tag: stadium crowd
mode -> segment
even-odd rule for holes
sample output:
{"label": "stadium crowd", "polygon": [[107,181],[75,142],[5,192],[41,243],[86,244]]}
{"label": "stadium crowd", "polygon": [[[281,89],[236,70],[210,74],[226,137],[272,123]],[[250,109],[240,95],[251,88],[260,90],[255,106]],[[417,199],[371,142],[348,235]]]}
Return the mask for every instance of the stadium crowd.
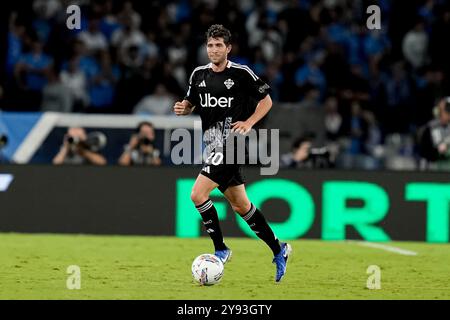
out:
{"label": "stadium crowd", "polygon": [[[173,103],[184,96],[190,73],[195,66],[207,63],[204,34],[212,23],[222,23],[233,32],[231,60],[249,66],[272,87],[272,97],[276,104],[289,103],[292,108],[322,110],[326,134],[326,145],[338,145],[341,167],[379,168],[389,152],[394,156],[390,168],[406,168],[414,166],[418,150],[416,141],[417,131],[435,117],[434,111],[439,99],[449,95],[450,55],[450,6],[446,0],[378,1],[354,0],[229,0],[174,0],[162,1],[66,0],[36,0],[20,2],[12,8],[7,31],[7,43],[0,86],[0,108],[4,110],[171,115]],[[82,8],[81,30],[68,30],[66,7],[76,3]],[[365,24],[369,16],[366,10],[373,3],[381,8],[381,30],[369,30]]]}

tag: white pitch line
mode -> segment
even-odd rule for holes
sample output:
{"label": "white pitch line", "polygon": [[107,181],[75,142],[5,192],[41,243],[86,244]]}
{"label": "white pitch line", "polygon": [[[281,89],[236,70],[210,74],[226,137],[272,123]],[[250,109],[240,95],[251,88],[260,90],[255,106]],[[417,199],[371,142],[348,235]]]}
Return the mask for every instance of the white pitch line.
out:
{"label": "white pitch line", "polygon": [[392,246],[382,244],[378,243],[369,242],[357,241],[350,241],[352,242],[356,242],[358,245],[368,247],[375,248],[391,252],[402,255],[413,256],[415,256],[419,254],[416,252],[407,250]]}

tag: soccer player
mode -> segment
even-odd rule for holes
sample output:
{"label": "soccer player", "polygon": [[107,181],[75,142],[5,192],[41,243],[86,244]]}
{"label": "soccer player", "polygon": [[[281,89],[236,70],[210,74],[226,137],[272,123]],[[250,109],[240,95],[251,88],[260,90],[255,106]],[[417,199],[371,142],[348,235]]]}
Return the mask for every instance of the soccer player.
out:
{"label": "soccer player", "polygon": [[201,118],[205,144],[208,157],[192,189],[191,198],[202,218],[204,225],[214,244],[215,254],[225,263],[231,259],[232,251],[225,245],[216,210],[213,203],[209,198],[211,191],[218,187],[232,206],[233,210],[239,214],[256,234],[261,239],[270,247],[274,255],[273,261],[276,265],[276,274],[275,281],[279,282],[285,274],[288,258],[292,247],[286,243],[280,243],[262,214],[248,199],[244,185],[245,181],[239,164],[225,163],[226,139],[230,136],[230,132],[235,132],[239,134],[247,134],[257,122],[265,116],[271,108],[270,87],[254,74],[252,70],[246,66],[228,61],[228,55],[231,50],[231,32],[222,25],[211,25],[206,34],[207,52],[210,63],[196,68],[190,76],[188,92],[182,102],[176,102],[173,109],[176,115],[187,115],[193,112],[199,114]]}

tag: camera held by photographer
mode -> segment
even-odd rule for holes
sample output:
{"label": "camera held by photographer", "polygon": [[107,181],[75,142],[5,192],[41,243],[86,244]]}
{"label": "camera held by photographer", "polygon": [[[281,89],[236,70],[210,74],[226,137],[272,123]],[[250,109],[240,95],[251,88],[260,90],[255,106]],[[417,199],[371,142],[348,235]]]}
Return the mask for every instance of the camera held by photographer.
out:
{"label": "camera held by photographer", "polygon": [[153,166],[157,166],[161,165],[160,152],[154,145],[155,135],[153,124],[149,122],[143,122],[137,126],[136,133],[131,136],[128,144],[124,146],[124,151],[119,160],[119,164],[123,166],[134,166],[138,165]]}
{"label": "camera held by photographer", "polygon": [[89,134],[82,128],[69,128],[67,133],[64,137],[63,144],[60,149],[60,150],[53,160],[53,164],[58,165],[64,164],[81,165],[85,164],[100,165],[106,165],[107,163],[106,158],[102,156],[99,152],[106,144],[106,136],[100,132],[93,132]]}

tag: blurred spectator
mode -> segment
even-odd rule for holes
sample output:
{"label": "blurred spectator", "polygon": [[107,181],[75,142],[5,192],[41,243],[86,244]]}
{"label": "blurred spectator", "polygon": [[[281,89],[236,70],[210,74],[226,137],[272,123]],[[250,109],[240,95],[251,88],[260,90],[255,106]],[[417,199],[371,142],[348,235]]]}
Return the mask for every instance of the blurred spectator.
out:
{"label": "blurred spectator", "polygon": [[159,66],[157,57],[152,57],[148,56],[144,61],[144,63],[142,67],[134,72],[123,73],[117,89],[117,94],[116,105],[118,106],[117,111],[120,113],[132,113],[134,107],[144,96],[148,95],[154,91],[157,83],[160,81],[158,72]]}
{"label": "blurred spectator", "polygon": [[53,63],[52,58],[43,52],[43,44],[35,38],[32,43],[32,48],[31,52],[22,55],[15,68],[15,76],[20,88],[26,92],[28,100],[27,103],[40,105],[42,91],[47,82],[46,75],[52,66]]}
{"label": "blurred spectator", "polygon": [[283,40],[277,29],[274,27],[269,27],[264,30],[261,41],[258,46],[262,49],[262,54],[266,62],[270,62],[274,60],[279,57],[282,51],[283,44]]}
{"label": "blurred spectator", "polygon": [[88,30],[81,32],[77,37],[84,43],[87,50],[90,54],[94,54],[98,51],[108,49],[108,42],[106,38],[103,34],[100,29],[100,19],[94,17],[89,20],[89,25]]}
{"label": "blurred spectator", "polygon": [[319,53],[314,53],[312,57],[310,58],[308,62],[298,69],[295,75],[295,81],[298,87],[298,88],[302,88],[306,83],[310,83],[319,88],[322,96],[325,92],[326,88],[326,79],[324,74],[321,70],[320,67],[324,61],[324,57],[323,52],[317,52]]}
{"label": "blurred spectator", "polygon": [[363,117],[367,126],[367,134],[365,142],[365,149],[366,153],[372,156],[380,159],[383,155],[382,142],[383,144],[383,134],[374,114],[369,111],[363,111]]}
{"label": "blurred spectator", "polygon": [[144,58],[141,54],[140,48],[145,44],[146,40],[144,35],[135,25],[133,21],[132,17],[126,15],[121,18],[122,28],[115,31],[112,35],[111,41],[113,46],[117,49],[117,53],[119,58],[119,62],[123,64],[128,67],[141,67]]}
{"label": "blurred spectator", "polygon": [[121,28],[118,17],[113,11],[113,0],[104,0],[96,3],[99,7],[97,14],[101,17],[100,28],[101,32],[104,34],[109,44],[111,40],[112,35],[117,29]]}
{"label": "blurred spectator", "polygon": [[415,25],[404,37],[402,45],[404,55],[407,61],[416,69],[424,66],[427,61],[428,49],[428,41],[429,43],[428,35],[425,30],[425,24],[423,19],[419,19]]}
{"label": "blurred spectator", "polygon": [[[141,52],[141,55],[145,58],[143,59],[152,58],[157,58],[159,53],[159,48],[157,44],[156,43],[156,37],[155,33],[151,30],[146,33],[146,37],[145,41],[140,48]],[[183,63],[186,58],[187,57],[181,57],[183,61]],[[179,58],[179,54],[178,53],[177,58]],[[185,50],[185,47],[181,49]],[[186,54],[185,52],[182,53]]]}
{"label": "blurred spectator", "polygon": [[437,107],[437,119],[432,120],[419,131],[419,154],[426,162],[425,168],[436,169],[441,169],[450,170],[450,97],[445,98],[440,100]]}
{"label": "blurred spectator", "polygon": [[174,77],[177,81],[179,85],[183,85],[186,83],[186,79],[187,75],[184,66],[186,62],[187,54],[187,49],[185,45],[184,40],[180,35],[176,35],[174,39],[172,44],[168,47],[167,52],[168,58],[171,66],[173,67],[171,72]]}
{"label": "blurred spectator", "polygon": [[418,11],[419,16],[423,18],[427,25],[427,26],[431,26],[435,19],[433,11],[435,10],[436,2],[435,0],[426,0],[423,6],[420,7]]}
{"label": "blurred spectator", "polygon": [[60,150],[53,160],[53,164],[57,165],[66,164],[70,164],[79,165],[83,164],[104,165],[107,163],[105,158],[98,152],[106,143],[104,135],[94,135],[88,136],[83,128],[77,127],[67,129],[67,133],[64,137],[63,144]]}
{"label": "blurred spectator", "polygon": [[272,91],[271,92],[271,96],[273,100],[280,101],[282,82],[283,84],[283,76],[279,68],[279,63],[275,62],[267,66],[263,77],[270,86]]}
{"label": "blurred spectator", "polygon": [[247,33],[249,36],[248,41],[250,47],[256,47],[261,41],[263,37],[263,32],[262,28],[267,27],[267,20],[266,16],[265,7],[260,4],[257,8],[253,9],[248,17],[245,25]]}
{"label": "blurred spectator", "polygon": [[373,59],[383,55],[390,49],[391,45],[386,33],[386,31],[382,30],[371,30],[365,38],[364,43],[364,48],[365,54],[368,59]]}
{"label": "blurred spectator", "polygon": [[314,85],[310,83],[307,83],[303,85],[302,90],[303,94],[303,98],[299,104],[298,103],[298,108],[319,108],[320,106],[320,90]]}
{"label": "blurred spectator", "polygon": [[139,13],[135,11],[133,5],[132,1],[125,1],[122,6],[122,10],[118,13],[118,16],[119,20],[126,19],[130,19],[132,24],[134,28],[139,29],[141,25],[141,17]]}
{"label": "blurred spectator", "polygon": [[123,166],[146,165],[157,166],[161,165],[160,152],[154,145],[155,135],[153,124],[149,122],[143,122],[139,124],[135,134],[132,135],[128,144],[124,147],[124,151],[119,160],[119,164]]}
{"label": "blurred spectator", "polygon": [[35,14],[35,18],[32,22],[32,27],[36,32],[41,42],[47,45],[49,38],[52,31],[52,25],[54,17],[58,14],[62,8],[62,3],[58,0],[33,0],[33,10]]}
{"label": "blurred spectator", "polygon": [[34,0],[32,6],[34,11],[42,17],[42,18],[47,20],[53,17],[61,10],[62,6],[62,4],[60,0]]}
{"label": "blurred spectator", "polygon": [[61,82],[60,77],[55,70],[51,69],[48,72],[48,82],[45,86],[43,90],[43,94],[41,106],[41,111],[47,111],[60,112],[67,113],[72,112],[73,104],[73,97],[71,93],[69,88],[67,87]]}
{"label": "blurred spectator", "polygon": [[327,140],[332,141],[336,141],[342,134],[342,128],[343,120],[338,110],[338,101],[335,96],[331,96],[326,99],[325,104],[325,119],[324,119],[326,131]]}
{"label": "blurred spectator", "polygon": [[[74,70],[79,70],[83,73],[87,80],[92,78],[94,74],[98,72],[98,65],[95,60],[93,56],[89,55],[86,49],[84,42],[77,38],[73,40],[71,53],[70,60],[78,64],[71,67]],[[63,71],[68,69],[69,62],[65,61],[62,66]]]}
{"label": "blurred spectator", "polygon": [[99,54],[99,65],[97,71],[90,80],[91,84],[89,88],[90,107],[88,111],[91,112],[100,112],[99,109],[103,112],[109,112],[113,106],[114,99],[116,92],[116,85],[120,77],[120,71],[118,67],[112,63],[110,55],[108,51],[101,51]]}
{"label": "blurred spectator", "polygon": [[51,57],[44,53],[42,43],[37,39],[33,41],[32,46],[31,52],[22,55],[19,61],[16,66],[16,76],[19,82],[23,84],[24,87],[33,91],[41,91],[47,81],[46,74],[52,65],[52,61]]}
{"label": "blurred spectator", "polygon": [[163,115],[168,115],[172,114],[172,107],[176,101],[173,96],[171,96],[164,85],[158,84],[153,94],[147,96],[142,99],[135,107],[133,113],[138,114]]}
{"label": "blurred spectator", "polygon": [[365,147],[365,142],[367,138],[368,131],[367,130],[367,124],[363,116],[363,111],[360,104],[355,101],[351,105],[351,113],[348,124],[347,133],[350,138],[350,146],[348,150],[349,153],[354,155],[366,152]]}
{"label": "blurred spectator", "polygon": [[132,45],[128,47],[127,47],[125,51],[121,53],[120,58],[121,58],[120,63],[124,66],[127,73],[132,73],[130,74],[138,73],[140,68],[141,68],[145,58],[141,53],[140,47],[136,45]]}
{"label": "blurred spectator", "polygon": [[434,67],[430,67],[428,68],[424,68],[423,72],[418,75],[416,79],[416,107],[414,111],[414,115],[413,124],[416,126],[423,126],[433,118],[433,107],[436,102],[436,97],[443,97],[449,92],[447,87],[444,73],[441,69]]}
{"label": "blurred spectator", "polygon": [[73,58],[68,62],[68,66],[67,70],[61,71],[60,76],[61,82],[69,89],[71,98],[73,103],[72,110],[76,112],[84,111],[84,110],[89,104],[89,97],[87,91],[87,87],[88,85],[85,73],[80,70],[79,65],[79,58]]}
{"label": "blurred spectator", "polygon": [[363,104],[369,100],[370,96],[369,94],[370,88],[368,81],[365,77],[363,69],[361,65],[354,64],[350,68],[350,72],[346,80],[341,80],[343,83],[343,90],[344,88],[343,94],[346,99],[350,99],[352,101],[356,101]]}
{"label": "blurred spectator", "polygon": [[[405,69],[404,63],[399,62],[392,66],[391,73],[385,84],[387,99],[382,122],[387,132],[391,133],[396,132],[404,133],[408,131],[411,112],[412,93],[413,94],[410,80]],[[408,105],[411,108],[408,110]]]}
{"label": "blurred spectator", "polygon": [[26,36],[26,29],[24,25],[18,20],[18,16],[16,12],[12,12],[10,16],[8,37],[6,65],[6,73],[11,79],[14,73],[14,68],[17,63],[20,59],[22,55],[24,44],[24,40]]}

